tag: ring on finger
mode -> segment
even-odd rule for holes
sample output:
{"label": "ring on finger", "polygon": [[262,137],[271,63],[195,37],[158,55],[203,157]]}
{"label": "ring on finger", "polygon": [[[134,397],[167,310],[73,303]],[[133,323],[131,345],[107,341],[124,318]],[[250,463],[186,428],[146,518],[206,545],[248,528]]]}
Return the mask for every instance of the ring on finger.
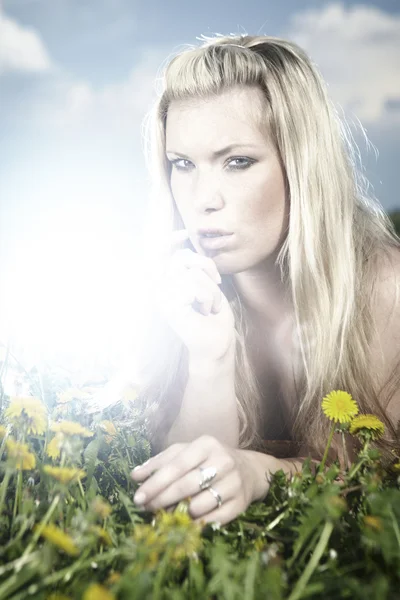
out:
{"label": "ring on finger", "polygon": [[220,508],[222,504],[222,499],[220,495],[215,489],[210,486],[208,488],[207,486],[207,491],[211,492],[218,504],[218,508]]}
{"label": "ring on finger", "polygon": [[215,467],[209,466],[211,467],[202,468],[204,467],[199,467],[201,474],[201,479],[199,485],[201,491],[210,487],[210,482],[214,479],[217,474],[217,471]]}

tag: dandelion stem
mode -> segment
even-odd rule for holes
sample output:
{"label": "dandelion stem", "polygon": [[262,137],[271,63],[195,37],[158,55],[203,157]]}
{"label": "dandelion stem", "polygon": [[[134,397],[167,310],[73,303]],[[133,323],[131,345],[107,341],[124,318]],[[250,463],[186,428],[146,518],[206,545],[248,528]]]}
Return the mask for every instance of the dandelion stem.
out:
{"label": "dandelion stem", "polygon": [[40,536],[42,531],[48,522],[57,506],[60,499],[60,495],[54,496],[54,498],[47,512],[36,530],[30,543],[25,550],[21,558],[22,558],[29,554],[35,545]]}
{"label": "dandelion stem", "polygon": [[347,447],[346,442],[345,435],[344,431],[341,432],[342,438],[343,449],[344,467],[346,471],[349,469],[349,460],[347,451]]}
{"label": "dandelion stem", "polygon": [[60,466],[62,469],[65,465],[66,459],[66,454],[64,450],[61,451],[61,457]]}
{"label": "dandelion stem", "polygon": [[266,531],[270,531],[286,516],[287,512],[286,510],[284,511],[283,511],[272,521],[268,524],[265,528]]}
{"label": "dandelion stem", "polygon": [[[111,564],[112,560],[125,555],[127,560],[130,558],[127,556],[126,549],[122,550],[114,549],[101,555],[98,554],[84,561],[80,562],[79,561],[72,565],[69,565],[63,569],[47,576],[38,584],[37,592],[55,584],[62,580],[68,575],[70,580],[76,572],[88,570],[93,562],[106,562]],[[13,600],[25,600],[27,596],[26,585],[25,589],[20,593],[13,596]],[[25,583],[23,582],[17,582],[20,583],[19,587]],[[8,580],[5,583],[7,584]]]}
{"label": "dandelion stem", "polygon": [[165,574],[168,568],[168,564],[170,560],[170,556],[168,551],[167,551],[158,567],[153,590],[153,594],[152,596],[153,600],[159,600],[161,597],[162,585]]}
{"label": "dandelion stem", "polygon": [[[25,599],[27,595],[26,587],[30,580],[34,578],[37,574],[39,567],[39,562],[36,557],[34,563],[30,562],[26,564],[24,569],[21,573],[20,571],[14,573],[5,581],[0,585],[0,600],[3,600],[10,597],[11,594],[22,587],[24,587],[24,595]],[[14,594],[11,598],[15,599]]]}
{"label": "dandelion stem", "polygon": [[348,476],[350,481],[352,479],[364,463],[365,461],[363,457],[356,465],[354,465],[350,472]]}
{"label": "dandelion stem", "polygon": [[[0,566],[0,577],[2,577],[9,571],[13,571],[14,569],[18,569],[22,568],[21,565],[21,557],[19,557],[9,562]],[[39,552],[35,553],[32,553],[24,562],[23,566],[28,563],[32,561],[36,560],[36,555],[37,555],[41,554]],[[0,597],[1,599],[1,594]]]}
{"label": "dandelion stem", "polygon": [[322,471],[324,467],[332,441],[335,429],[335,422],[333,422],[332,425],[325,450],[322,461],[319,468],[318,472]]}
{"label": "dandelion stem", "polygon": [[13,512],[13,518],[14,520],[16,516],[19,508],[20,497],[22,492],[22,472],[23,471],[19,470],[17,476],[17,481],[15,493],[15,498]]}
{"label": "dandelion stem", "polygon": [[5,448],[8,435],[8,432],[7,432],[3,439],[1,444],[0,447],[0,460],[2,459],[3,453]]}
{"label": "dandelion stem", "polygon": [[391,505],[389,508],[389,514],[390,514],[396,539],[399,547],[400,549],[400,532],[398,524],[396,518],[394,514]]}
{"label": "dandelion stem", "polygon": [[293,590],[287,600],[299,600],[301,597],[307,584],[318,564],[325,550],[334,527],[333,521],[327,521],[324,526],[318,543],[303,573],[297,582]]}
{"label": "dandelion stem", "polygon": [[9,364],[10,346],[10,342],[8,339],[7,345],[6,354],[4,362],[3,362],[0,374],[0,411],[3,411],[4,387],[3,378],[4,373],[7,374],[8,364]]}
{"label": "dandelion stem", "polygon": [[355,465],[354,464],[348,476],[351,480],[364,463],[366,458],[365,454],[368,448],[369,444],[369,440],[366,440],[361,453],[361,458],[359,462]]}
{"label": "dandelion stem", "polygon": [[78,484],[82,495],[82,499],[83,497],[85,500],[85,495],[82,485],[80,478],[78,478]]}
{"label": "dandelion stem", "polygon": [[1,515],[6,494],[6,493],[10,479],[12,473],[12,469],[6,468],[5,474],[2,483],[1,487],[0,504],[0,515]]}

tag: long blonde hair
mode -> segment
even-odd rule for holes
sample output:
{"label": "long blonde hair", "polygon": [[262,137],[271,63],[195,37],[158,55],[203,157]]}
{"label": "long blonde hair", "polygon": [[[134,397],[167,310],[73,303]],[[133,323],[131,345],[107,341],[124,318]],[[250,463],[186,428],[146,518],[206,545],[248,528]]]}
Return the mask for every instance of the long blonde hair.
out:
{"label": "long blonde hair", "polygon": [[[296,43],[270,36],[231,35],[208,38],[199,46],[189,46],[171,59],[164,70],[162,91],[144,120],[145,155],[152,183],[153,216],[169,231],[183,227],[169,185],[170,168],[165,151],[165,128],[168,108],[173,101],[214,97],[235,86],[260,87],[265,98],[260,126],[271,135],[284,169],[290,200],[290,222],[287,236],[277,259],[282,279],[290,291],[299,343],[301,374],[296,381],[298,397],[293,399],[292,430],[293,439],[302,441],[319,454],[323,452],[329,423],[321,411],[321,399],[333,389],[345,389],[356,399],[362,412],[373,412],[386,423],[386,438],[380,444],[389,451],[395,442],[395,430],[377,399],[383,390],[376,390],[369,360],[368,347],[374,331],[371,308],[380,257],[394,247],[400,248],[400,242],[389,219],[376,199],[368,194],[368,182],[357,165],[357,154],[350,134],[327,95],[324,81],[306,53]],[[157,448],[178,413],[187,378],[187,355],[184,347],[160,320],[152,319],[153,333],[147,332],[148,347],[142,396],[145,400],[153,443]],[[236,392],[240,423],[240,448],[261,449],[261,438],[257,430],[260,412],[260,390],[248,357],[245,310],[230,276],[223,276],[223,288],[234,310],[237,336]],[[157,348],[156,356],[150,349]]]}

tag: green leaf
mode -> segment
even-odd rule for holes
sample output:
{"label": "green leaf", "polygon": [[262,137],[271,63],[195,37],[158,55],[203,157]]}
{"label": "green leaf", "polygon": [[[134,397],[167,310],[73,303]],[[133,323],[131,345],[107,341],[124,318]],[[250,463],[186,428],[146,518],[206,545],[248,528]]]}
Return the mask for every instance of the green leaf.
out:
{"label": "green leaf", "polygon": [[191,559],[189,562],[189,590],[192,595],[201,593],[205,589],[206,584],[203,565],[200,561],[196,561]]}
{"label": "green leaf", "polygon": [[119,492],[119,497],[127,512],[132,524],[138,523],[142,523],[143,519],[137,513],[137,508],[134,503],[132,499],[129,497],[120,489]]}
{"label": "green leaf", "polygon": [[88,489],[90,486],[94,471],[97,463],[97,459],[100,446],[100,438],[96,438],[89,443],[84,452],[84,459],[85,467],[87,475],[86,482],[86,488]]}
{"label": "green leaf", "polygon": [[259,567],[259,556],[258,552],[254,552],[250,557],[247,565],[244,583],[244,597],[248,600],[253,600],[255,591],[255,582]]}

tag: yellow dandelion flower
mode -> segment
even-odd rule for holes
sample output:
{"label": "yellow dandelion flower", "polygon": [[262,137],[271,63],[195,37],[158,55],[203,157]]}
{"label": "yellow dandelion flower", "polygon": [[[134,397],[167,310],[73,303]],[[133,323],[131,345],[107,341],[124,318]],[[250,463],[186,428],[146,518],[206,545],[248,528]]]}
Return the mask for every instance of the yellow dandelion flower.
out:
{"label": "yellow dandelion flower", "polygon": [[[132,534],[132,539],[138,547],[146,551],[146,556],[144,562],[138,563],[133,568],[133,575],[137,575],[144,569],[156,569],[159,563],[159,557],[168,549],[171,560],[176,560],[189,554],[192,555],[193,546],[191,533],[188,529],[178,528],[168,531],[164,528],[156,526],[160,516],[158,512],[155,525],[143,524],[136,525]],[[198,549],[198,543],[196,543],[194,548]]]}
{"label": "yellow dandelion flower", "polygon": [[122,401],[127,403],[131,402],[134,402],[138,396],[138,392],[136,388],[132,385],[128,385],[123,391],[121,397]]}
{"label": "yellow dandelion flower", "polygon": [[91,437],[95,434],[89,430],[81,425],[80,423],[72,421],[62,421],[57,423],[53,423],[50,428],[54,432],[59,432],[65,435],[78,435],[84,437]]}
{"label": "yellow dandelion flower", "polygon": [[41,435],[45,432],[47,425],[47,412],[46,408],[39,398],[31,396],[23,397],[14,396],[10,398],[10,403],[5,412],[6,418],[15,422],[22,418],[27,422],[28,429],[28,433],[32,433],[37,435]]}
{"label": "yellow dandelion flower", "polygon": [[156,520],[155,528],[162,539],[169,539],[172,532],[175,547],[172,553],[172,559],[179,560],[187,556],[191,556],[195,555],[202,545],[201,531],[203,527],[199,524],[194,522],[188,513],[177,509],[173,512],[169,513],[161,509]]}
{"label": "yellow dandelion flower", "polygon": [[105,519],[111,514],[112,510],[112,508],[110,504],[105,501],[100,497],[95,497],[91,505],[92,510],[103,519]]}
{"label": "yellow dandelion flower", "polygon": [[[159,552],[156,550],[152,550],[149,554],[147,558],[146,568],[148,568],[152,569],[156,568],[159,562],[160,558]],[[173,559],[173,555],[171,555],[172,560]]]}
{"label": "yellow dandelion flower", "polygon": [[30,452],[28,445],[26,444],[19,443],[14,440],[10,438],[6,441],[6,445],[8,456],[16,461],[15,466],[16,470],[31,470],[35,468],[36,464],[36,459],[34,454]]}
{"label": "yellow dandelion flower", "polygon": [[67,404],[73,400],[73,398],[69,393],[64,391],[65,392],[61,392],[57,393],[57,398],[56,403],[60,405],[62,405]]}
{"label": "yellow dandelion flower", "polygon": [[91,531],[105,544],[109,546],[112,546],[113,544],[112,540],[108,532],[103,528],[96,525],[91,525],[90,527],[90,531]]}
{"label": "yellow dandelion flower", "polygon": [[57,394],[57,404],[65,404],[70,402],[73,400],[86,400],[91,398],[90,394],[79,389],[80,388],[72,387]]}
{"label": "yellow dandelion flower", "polygon": [[342,423],[350,422],[358,412],[358,406],[350,394],[344,391],[339,390],[330,392],[327,396],[325,396],[322,402],[322,409],[325,415],[331,420]]}
{"label": "yellow dandelion flower", "polygon": [[378,517],[370,515],[368,515],[364,517],[364,523],[368,528],[373,530],[374,531],[379,532],[383,530],[383,525],[382,520]]}
{"label": "yellow dandelion flower", "polygon": [[257,538],[254,543],[254,548],[259,552],[261,552],[265,547],[265,540],[264,540],[261,538]]}
{"label": "yellow dandelion flower", "polygon": [[167,512],[163,511],[159,513],[158,525],[166,529],[173,529],[176,527],[184,527],[188,528],[193,524],[193,520],[188,513],[182,512]]}
{"label": "yellow dandelion flower", "polygon": [[0,426],[0,440],[1,440],[6,436],[7,432],[7,428],[1,425]]}
{"label": "yellow dandelion flower", "polygon": [[64,416],[68,411],[68,406],[65,404],[58,404],[53,411],[53,418],[64,417]]}
{"label": "yellow dandelion flower", "polygon": [[93,583],[86,589],[83,595],[82,600],[116,600],[116,596],[105,587],[97,583]]}
{"label": "yellow dandelion flower", "polygon": [[336,510],[340,512],[346,511],[348,507],[346,502],[345,499],[339,496],[333,496],[328,498],[327,497],[326,504],[327,504],[329,508],[332,508],[335,512]]}
{"label": "yellow dandelion flower", "polygon": [[50,457],[54,459],[60,458],[62,444],[64,440],[65,439],[63,434],[59,433],[57,433],[52,439],[47,446],[46,450],[46,454]]}
{"label": "yellow dandelion flower", "polygon": [[198,552],[201,548],[203,543],[201,537],[200,532],[196,531],[192,529],[185,533],[181,535],[181,539],[177,541],[176,545],[172,554],[172,560],[179,561],[187,557],[192,558],[198,556]]}
{"label": "yellow dandelion flower", "polygon": [[105,436],[106,443],[110,443],[111,442],[113,437],[117,436],[117,431],[113,422],[109,420],[104,420],[99,423],[99,427],[106,433],[109,434]]}
{"label": "yellow dandelion flower", "polygon": [[118,582],[121,578],[121,574],[118,572],[114,572],[110,574],[106,581],[106,584],[110,586]]}
{"label": "yellow dandelion flower", "polygon": [[158,539],[158,535],[155,529],[151,525],[147,524],[140,524],[135,526],[135,528],[132,534],[132,538],[138,545],[142,544],[147,547],[154,545]]}
{"label": "yellow dandelion flower", "polygon": [[376,439],[382,436],[384,432],[384,425],[382,421],[373,414],[360,414],[354,418],[351,422],[349,432],[354,435],[362,431],[370,433],[373,439]]}
{"label": "yellow dandelion flower", "polygon": [[[61,529],[53,524],[49,524],[43,528],[40,535],[43,537],[53,545],[59,548],[65,552],[69,555],[73,556],[77,556],[79,554],[79,550],[72,538]],[[35,526],[35,531],[38,526]]]}
{"label": "yellow dandelion flower", "polygon": [[71,482],[75,480],[81,479],[86,476],[86,472],[77,468],[63,467],[54,467],[49,465],[45,465],[43,469],[46,473],[62,483],[66,484]]}
{"label": "yellow dandelion flower", "polygon": [[400,462],[395,462],[397,463],[392,464],[391,469],[392,467],[392,470],[396,472],[400,472]]}

